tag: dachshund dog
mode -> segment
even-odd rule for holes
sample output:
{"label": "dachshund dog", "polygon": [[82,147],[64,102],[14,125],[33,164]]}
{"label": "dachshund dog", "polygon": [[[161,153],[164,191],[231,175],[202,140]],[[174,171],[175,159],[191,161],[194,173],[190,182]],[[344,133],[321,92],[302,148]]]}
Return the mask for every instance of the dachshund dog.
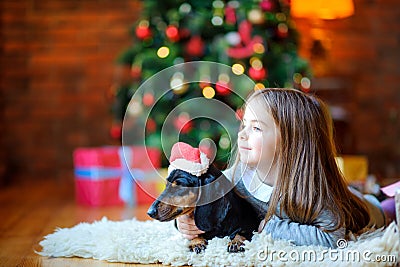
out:
{"label": "dachshund dog", "polygon": [[[190,242],[190,250],[199,253],[206,248],[207,241],[215,237],[222,237],[229,236],[231,240],[228,245],[227,252],[234,252],[244,251],[243,244],[244,240],[250,240],[254,231],[257,231],[259,221],[253,207],[244,199],[237,194],[230,181],[215,166],[211,165],[205,174],[200,176],[196,176],[180,169],[173,170],[167,178],[167,185],[165,189],[157,199],[152,204],[147,213],[151,218],[161,221],[169,221],[185,214],[193,215],[196,226],[206,232]],[[216,195],[218,199],[214,200]]]}

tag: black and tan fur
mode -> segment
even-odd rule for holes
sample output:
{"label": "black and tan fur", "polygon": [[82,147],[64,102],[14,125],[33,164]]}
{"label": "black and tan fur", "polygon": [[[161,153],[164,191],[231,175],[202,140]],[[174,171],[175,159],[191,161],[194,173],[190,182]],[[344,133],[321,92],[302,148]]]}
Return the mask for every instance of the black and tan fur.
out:
{"label": "black and tan fur", "polygon": [[[215,237],[223,237],[228,236],[232,239],[227,248],[228,252],[234,252],[243,251],[243,241],[246,239],[251,239],[253,232],[257,230],[258,224],[257,216],[251,205],[244,199],[239,196],[232,187],[231,182],[217,169],[211,165],[206,173],[198,177],[179,169],[172,171],[167,178],[167,186],[160,196],[153,203],[148,211],[148,215],[153,218],[160,221],[169,221],[185,214],[190,214],[194,219],[197,227],[206,232],[197,238],[191,240],[190,247],[191,250],[199,253],[206,248],[207,241]],[[215,200],[215,195],[222,196]],[[200,205],[204,202],[209,204]]]}

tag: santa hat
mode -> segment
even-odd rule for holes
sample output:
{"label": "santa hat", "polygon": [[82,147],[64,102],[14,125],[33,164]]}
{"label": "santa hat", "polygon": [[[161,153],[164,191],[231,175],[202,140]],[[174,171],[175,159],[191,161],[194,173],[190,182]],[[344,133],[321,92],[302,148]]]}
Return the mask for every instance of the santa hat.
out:
{"label": "santa hat", "polygon": [[168,174],[170,174],[173,170],[178,169],[185,171],[192,174],[192,175],[199,176],[207,172],[210,163],[208,158],[206,154],[202,152],[199,148],[194,148],[188,144],[182,142],[178,142],[172,147],[171,152],[170,160],[170,165],[168,168]]}

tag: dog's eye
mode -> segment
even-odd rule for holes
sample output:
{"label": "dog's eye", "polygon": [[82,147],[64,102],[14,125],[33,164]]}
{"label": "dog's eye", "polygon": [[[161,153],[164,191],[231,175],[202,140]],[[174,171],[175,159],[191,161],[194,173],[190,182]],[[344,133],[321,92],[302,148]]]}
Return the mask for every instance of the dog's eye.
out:
{"label": "dog's eye", "polygon": [[186,179],[182,179],[184,178],[175,180],[175,183],[178,185],[182,186],[186,186],[188,184],[188,180]]}
{"label": "dog's eye", "polygon": [[179,179],[176,179],[168,183],[170,187],[174,188],[179,186],[184,187],[190,186],[189,185],[187,179],[181,178],[177,178]]}

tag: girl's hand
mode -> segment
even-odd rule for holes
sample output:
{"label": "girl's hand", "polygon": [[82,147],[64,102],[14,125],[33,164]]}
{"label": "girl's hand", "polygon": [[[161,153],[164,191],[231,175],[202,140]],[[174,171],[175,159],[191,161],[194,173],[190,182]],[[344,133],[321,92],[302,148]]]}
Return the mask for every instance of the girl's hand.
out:
{"label": "girl's hand", "polygon": [[199,229],[198,229],[193,218],[193,216],[187,215],[183,215],[177,218],[177,227],[179,231],[183,236],[185,238],[190,240],[195,238],[199,235],[205,232]]}

